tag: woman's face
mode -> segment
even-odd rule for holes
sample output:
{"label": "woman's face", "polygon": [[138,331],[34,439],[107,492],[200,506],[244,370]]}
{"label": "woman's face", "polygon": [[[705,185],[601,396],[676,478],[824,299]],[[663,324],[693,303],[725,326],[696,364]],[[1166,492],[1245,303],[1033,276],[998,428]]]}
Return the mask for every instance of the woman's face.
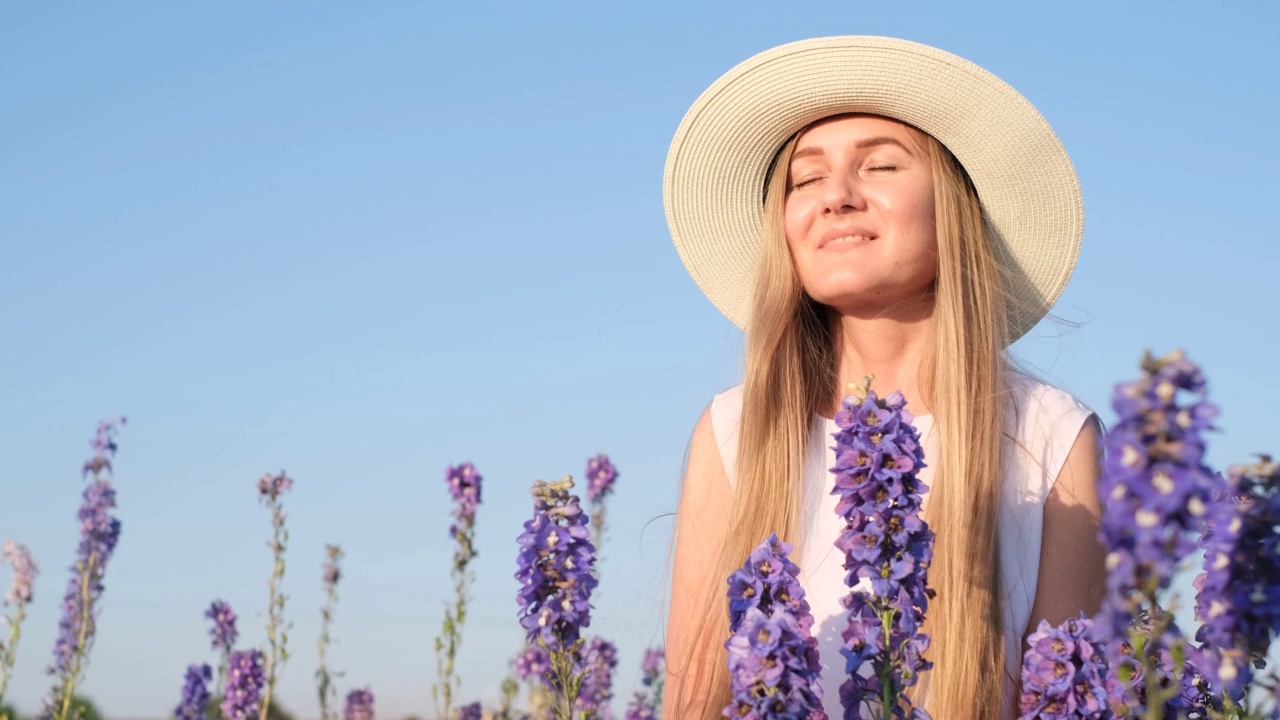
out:
{"label": "woman's face", "polygon": [[879,116],[839,116],[811,126],[798,138],[788,170],[783,229],[802,285],[811,297],[846,314],[872,316],[901,301],[916,299],[929,290],[937,274],[937,257],[933,184],[930,160],[921,153],[905,125]]}

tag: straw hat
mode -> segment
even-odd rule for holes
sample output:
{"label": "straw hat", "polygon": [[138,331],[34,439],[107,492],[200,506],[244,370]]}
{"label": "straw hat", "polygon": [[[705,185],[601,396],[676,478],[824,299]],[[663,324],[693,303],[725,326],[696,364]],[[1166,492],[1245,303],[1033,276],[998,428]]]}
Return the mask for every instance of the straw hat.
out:
{"label": "straw hat", "polygon": [[696,283],[718,309],[741,328],[748,323],[760,237],[763,189],[769,164],[789,136],[819,119],[846,112],[872,113],[898,119],[933,135],[959,159],[976,186],[1014,302],[1010,303],[1010,339],[1020,337],[1050,310],[1072,274],[1083,235],[1083,206],[1078,180],[1068,155],[1048,123],[1024,97],[993,74],[960,57],[926,45],[888,37],[846,36],[799,41],[767,50],[733,67],[702,93],[684,117],[671,143],[664,174],[664,207],[676,249]]}

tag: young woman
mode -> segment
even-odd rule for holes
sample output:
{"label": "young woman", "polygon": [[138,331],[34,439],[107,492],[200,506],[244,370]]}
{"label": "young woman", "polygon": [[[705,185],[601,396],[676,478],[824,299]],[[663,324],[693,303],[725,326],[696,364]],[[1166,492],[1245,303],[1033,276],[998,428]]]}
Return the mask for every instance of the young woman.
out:
{"label": "young woman", "polygon": [[909,694],[937,720],[985,720],[1015,716],[1024,636],[1039,623],[1097,611],[1105,582],[1104,553],[1096,539],[1099,509],[1096,493],[1100,439],[1095,415],[1069,395],[1013,368],[1005,348],[1047,313],[1072,272],[1082,237],[1082,205],[1075,171],[1057,138],[1038,112],[1013,89],[980,67],[934,48],[891,38],[839,37],[791,43],[755,56],[725,74],[695,102],[675,135],[667,162],[663,193],[672,237],[691,275],[715,305],[746,332],[745,382],[714,397],[694,429],[679,502],[668,626],[664,716],[672,720],[717,719],[728,702],[726,578],[771,531],[793,544],[819,642],[825,710],[833,720],[842,715],[844,586],[843,554],[833,546],[844,522],[834,513],[832,419],[850,385],[870,374],[880,396],[901,390],[921,432],[926,458],[923,516],[937,536],[928,584],[938,592],[925,620],[934,667]]}

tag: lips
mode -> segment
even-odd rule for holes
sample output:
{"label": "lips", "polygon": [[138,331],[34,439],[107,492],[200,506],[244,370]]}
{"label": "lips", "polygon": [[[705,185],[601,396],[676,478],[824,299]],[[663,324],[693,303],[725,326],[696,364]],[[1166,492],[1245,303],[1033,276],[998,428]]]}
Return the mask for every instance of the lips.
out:
{"label": "lips", "polygon": [[864,244],[878,238],[875,234],[865,228],[848,227],[844,228],[834,228],[823,235],[818,244],[818,249],[831,248]]}

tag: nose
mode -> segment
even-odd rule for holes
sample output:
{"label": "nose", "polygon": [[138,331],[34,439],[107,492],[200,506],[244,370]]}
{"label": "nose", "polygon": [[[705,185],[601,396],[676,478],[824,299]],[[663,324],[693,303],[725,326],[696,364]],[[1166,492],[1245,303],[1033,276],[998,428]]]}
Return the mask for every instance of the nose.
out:
{"label": "nose", "polygon": [[856,173],[847,173],[833,172],[823,184],[823,214],[842,214],[846,212],[865,209],[865,199],[861,192],[859,185],[859,179]]}

